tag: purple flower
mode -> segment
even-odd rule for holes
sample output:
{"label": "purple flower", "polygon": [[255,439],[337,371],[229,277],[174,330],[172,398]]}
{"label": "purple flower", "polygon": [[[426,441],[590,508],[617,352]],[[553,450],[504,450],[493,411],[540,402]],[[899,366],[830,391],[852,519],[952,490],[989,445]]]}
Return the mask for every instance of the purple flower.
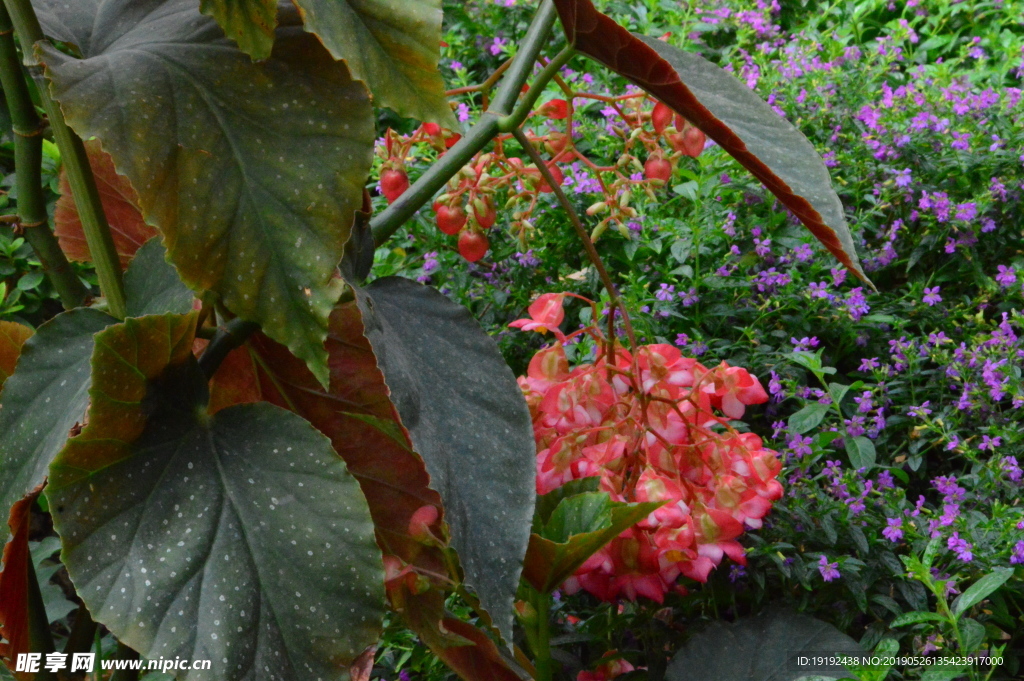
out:
{"label": "purple flower", "polygon": [[1009,267],[1002,265],[998,265],[998,273],[995,278],[997,282],[1001,287],[1006,288],[1015,284],[1017,280],[1015,267]]}
{"label": "purple flower", "polygon": [[902,520],[899,518],[889,518],[887,521],[887,527],[882,532],[883,536],[890,540],[892,542],[897,542],[905,536],[902,527]]}
{"label": "purple flower", "polygon": [[838,562],[829,562],[825,554],[822,554],[819,561],[818,569],[824,581],[829,582],[841,576],[838,570]]}
{"label": "purple flower", "polygon": [[700,300],[695,287],[691,287],[688,291],[681,291],[677,294],[681,300],[682,305],[685,307],[689,307],[695,304]]}
{"label": "purple flower", "polygon": [[863,291],[863,287],[857,287],[850,290],[845,301],[845,306],[851,317],[854,321],[858,321],[870,311],[870,307],[867,303]]}
{"label": "purple flower", "polygon": [[892,475],[888,470],[884,470],[878,475],[877,484],[879,490],[891,489],[895,487],[895,483]]}
{"label": "purple flower", "polygon": [[865,372],[871,371],[880,367],[880,363],[877,357],[872,358],[862,358],[861,364],[858,368],[858,371]]}
{"label": "purple flower", "polygon": [[815,283],[813,282],[809,284],[810,294],[811,298],[828,298],[829,294],[827,291],[828,283],[823,281]]}
{"label": "purple flower", "polygon": [[903,188],[910,186],[912,181],[911,176],[911,168],[905,168],[904,170],[896,172],[895,186]]}
{"label": "purple flower", "polygon": [[490,53],[495,56],[501,54],[507,42],[506,40],[496,37],[495,36],[492,43],[488,48]]}
{"label": "purple flower", "polygon": [[788,439],[789,448],[796,456],[801,457],[811,455],[812,451],[810,446],[812,442],[812,438],[809,436],[804,437],[800,435],[796,434],[790,436]]}
{"label": "purple flower", "polygon": [[966,492],[964,488],[958,485],[956,476],[951,475],[949,476],[939,476],[933,479],[932,483],[937,491],[938,491],[950,500],[954,501],[963,499]]}
{"label": "purple flower", "polygon": [[1001,446],[1001,438],[997,436],[992,438],[987,435],[982,435],[982,441],[978,446],[979,451],[994,451],[997,447]]}
{"label": "purple flower", "polygon": [[655,294],[655,298],[660,301],[671,301],[675,292],[675,287],[671,285],[662,283],[659,289]]}
{"label": "purple flower", "polygon": [[972,545],[964,539],[960,537],[958,532],[954,532],[947,540],[947,547],[956,554],[959,559],[965,562],[969,562],[973,560]]}
{"label": "purple flower", "polygon": [[940,286],[930,288],[925,287],[922,302],[929,306],[933,306],[943,300],[939,293]]}
{"label": "purple flower", "polygon": [[809,262],[813,257],[813,252],[810,244],[802,244],[794,249],[794,256],[798,262]]}
{"label": "purple flower", "polygon": [[1024,540],[1019,540],[1016,544],[1013,550],[1013,553],[1010,559],[1010,564],[1024,564]]}
{"label": "purple flower", "polygon": [[929,407],[930,401],[925,401],[921,406],[910,406],[908,409],[908,415],[917,418],[924,419],[933,412]]}
{"label": "purple flower", "polygon": [[865,391],[860,395],[854,397],[854,401],[857,405],[857,411],[861,413],[868,413],[874,409],[874,403],[871,391]]}
{"label": "purple flower", "polygon": [[676,338],[674,344],[679,347],[683,347],[687,345],[690,341],[689,336],[685,333],[679,333]]}
{"label": "purple flower", "polygon": [[790,341],[794,346],[793,350],[797,352],[802,351],[808,351],[812,348],[817,348],[820,344],[819,340],[815,337],[804,337],[798,340],[793,336]]}
{"label": "purple flower", "polygon": [[1014,456],[1007,456],[1002,459],[1001,466],[1002,470],[1006,473],[1012,482],[1020,482],[1024,476],[1024,472],[1020,467],[1017,458]]}

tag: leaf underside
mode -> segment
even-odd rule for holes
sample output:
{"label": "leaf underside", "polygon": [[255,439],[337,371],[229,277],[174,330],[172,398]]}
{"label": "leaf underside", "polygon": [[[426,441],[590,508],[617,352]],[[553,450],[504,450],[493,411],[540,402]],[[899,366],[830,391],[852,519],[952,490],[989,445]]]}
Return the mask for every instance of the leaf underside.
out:
{"label": "leaf underside", "polygon": [[430,475],[431,487],[441,494],[453,544],[458,553],[467,585],[474,589],[502,635],[511,641],[512,605],[528,541],[535,496],[535,447],[530,415],[514,377],[492,340],[465,309],[428,287],[400,277],[378,279],[364,288],[354,286],[366,333],[390,393],[390,397]]}
{"label": "leaf underside", "polygon": [[23,345],[34,333],[33,328],[14,322],[0,321],[0,388],[2,388],[7,379],[13,374]]}
{"label": "leaf underside", "polygon": [[[9,513],[7,525],[13,538],[3,547],[3,570],[0,574],[0,636],[7,641],[0,644],[0,668],[6,663],[9,668],[15,669],[18,654],[30,652],[29,611],[28,595],[29,587],[29,570],[34,569],[30,556],[29,540],[31,509],[42,490],[41,485],[14,504]],[[28,679],[30,675],[20,672],[20,679]]]}
{"label": "leaf underside", "polygon": [[61,314],[38,328],[34,336],[26,341],[15,372],[6,382],[0,395],[0,468],[0,506],[4,513],[16,502],[44,481],[49,464],[64,445],[71,428],[84,417],[88,401],[88,391],[91,379],[89,363],[93,348],[93,335],[117,321],[113,317],[92,309],[78,309]]}
{"label": "leaf underside", "polygon": [[808,229],[832,254],[859,278],[870,284],[860,265],[840,200],[833,189],[828,171],[818,153],[803,134],[733,75],[699,56],[676,48],[663,41],[630,32],[596,9],[590,0],[554,0],[568,39],[579,50],[638,85],[673,109],[703,131],[763,183]]}
{"label": "leaf underside", "polygon": [[[146,223],[138,207],[138,197],[128,180],[117,173],[110,155],[103,151],[98,141],[93,139],[85,142],[86,151],[96,184],[103,209],[107,219],[122,268],[127,267],[135,253],[147,241],[158,234],[157,230]],[[61,248],[71,260],[82,262],[92,261],[80,218],[66,175],[66,169],[62,166],[59,179],[59,196],[54,211],[54,230]]]}
{"label": "leaf underside", "polygon": [[370,518],[360,490],[323,436],[297,415],[265,403],[233,406],[208,417],[206,380],[191,353],[196,314],[132,318],[97,335],[88,424],[51,465],[48,497],[69,573],[94,618],[146,657],[183,657],[212,660],[213,670],[183,674],[184,679],[306,680],[344,678],[347,665],[377,639],[383,612],[383,572]]}
{"label": "leaf underside", "polygon": [[[327,344],[331,381],[329,391],[322,388],[304,366],[284,348],[261,334],[255,334],[246,346],[231,353],[211,381],[212,403],[217,408],[262,399],[296,411],[329,437],[365,494],[381,549],[411,565],[422,574],[448,574],[443,552],[408,535],[412,515],[425,504],[439,507],[438,519],[430,528],[434,536],[443,537],[441,499],[433,489],[421,458],[413,452],[404,434],[397,442],[394,436],[402,430],[363,328],[355,302],[339,305],[331,317]],[[437,587],[415,595],[400,583],[391,597],[400,605],[406,622],[435,653],[464,678],[480,677],[503,681],[519,681],[493,643],[483,632],[469,625],[460,630],[444,612],[445,593]]]}
{"label": "leaf underside", "polygon": [[97,137],[138,194],[143,217],[161,230],[170,258],[185,283],[195,291],[213,290],[233,314],[255,323],[305,361],[321,382],[327,381],[325,339],[328,316],[342,288],[335,276],[370,167],[374,135],[372,107],[366,89],[310,35],[302,30],[296,11],[282,11],[271,58],[256,64],[234,46],[213,19],[200,14],[195,0],[85,0],[69,4],[61,0],[37,0],[40,20],[47,35],[77,46],[84,59],[75,59],[41,42],[38,48],[54,93],[70,124],[82,137]]}

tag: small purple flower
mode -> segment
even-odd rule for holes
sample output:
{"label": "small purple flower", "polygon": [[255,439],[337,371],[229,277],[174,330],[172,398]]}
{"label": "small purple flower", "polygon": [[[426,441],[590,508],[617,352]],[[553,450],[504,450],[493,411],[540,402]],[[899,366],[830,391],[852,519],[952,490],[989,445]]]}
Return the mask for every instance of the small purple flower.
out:
{"label": "small purple flower", "polygon": [[990,438],[988,435],[982,435],[982,440],[978,447],[979,451],[994,451],[997,447],[1001,446],[1001,438],[998,436]]}
{"label": "small purple flower", "polygon": [[810,446],[812,442],[812,438],[809,436],[806,437],[796,434],[789,436],[788,442],[790,450],[798,457],[808,456],[812,454],[812,450]]}
{"label": "small purple flower", "polygon": [[840,573],[838,569],[838,562],[829,562],[826,555],[822,554],[819,561],[818,569],[824,581],[829,582],[840,577]]}
{"label": "small purple flower", "polygon": [[877,357],[873,358],[862,358],[861,363],[857,370],[863,372],[868,372],[880,368],[880,363]]}
{"label": "small purple flower", "polygon": [[922,302],[929,306],[933,306],[943,300],[939,293],[940,287],[938,286],[930,288],[925,287]]}
{"label": "small purple flower", "polygon": [[1024,474],[1015,456],[1005,456],[1001,462],[1001,468],[1008,476],[1012,482],[1020,482],[1024,478]]}
{"label": "small purple flower", "polygon": [[676,338],[674,344],[679,347],[685,347],[690,341],[689,336],[685,333],[679,333]]}
{"label": "small purple flower", "polygon": [[822,298],[820,299],[828,298],[829,295],[827,291],[828,287],[828,283],[823,281],[815,283],[813,282],[809,284],[810,294],[811,298]]}
{"label": "small purple flower", "polygon": [[672,300],[675,293],[675,287],[672,285],[661,283],[659,289],[655,294],[655,298],[660,301],[666,302]]}
{"label": "small purple flower", "polygon": [[973,560],[972,545],[964,539],[960,537],[958,532],[954,532],[947,540],[947,547],[956,554],[959,559],[965,562],[969,562]]}
{"label": "small purple flower", "polygon": [[816,348],[820,345],[820,341],[815,337],[804,337],[798,340],[797,338],[792,337],[790,342],[794,345],[793,349],[795,352],[808,351],[812,348]]}
{"label": "small purple flower", "polygon": [[1010,559],[1010,564],[1024,564],[1024,540],[1019,540],[1016,544],[1013,550],[1013,553]]}
{"label": "small purple flower", "polygon": [[916,406],[912,406],[908,408],[908,415],[917,418],[924,419],[933,412],[929,407],[931,401],[925,401],[922,405]]}
{"label": "small purple flower", "polygon": [[889,518],[887,521],[887,527],[882,532],[883,536],[895,543],[902,539],[904,535],[902,528],[902,520],[899,518]]}
{"label": "small purple flower", "polygon": [[1017,282],[1016,271],[1014,267],[1009,267],[1002,265],[998,265],[998,273],[995,278],[998,284],[1003,288],[1007,288],[1013,285]]}
{"label": "small purple flower", "polygon": [[507,40],[495,37],[492,42],[488,49],[491,54],[495,56],[501,54],[507,42]]}
{"label": "small purple flower", "polygon": [[897,171],[896,173],[895,186],[903,188],[910,186],[912,182],[911,175],[911,168],[906,168],[901,171]]}
{"label": "small purple flower", "polygon": [[700,300],[695,287],[691,287],[688,291],[679,291],[678,296],[681,300],[682,305],[685,307],[689,307],[695,304]]}
{"label": "small purple flower", "polygon": [[794,249],[794,256],[798,262],[809,262],[813,257],[813,252],[810,244],[802,244]]}

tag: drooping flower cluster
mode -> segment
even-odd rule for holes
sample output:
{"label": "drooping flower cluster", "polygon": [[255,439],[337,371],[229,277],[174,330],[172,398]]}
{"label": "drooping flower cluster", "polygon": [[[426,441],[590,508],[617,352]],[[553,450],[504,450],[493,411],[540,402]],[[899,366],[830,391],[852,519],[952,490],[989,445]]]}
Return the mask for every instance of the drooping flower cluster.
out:
{"label": "drooping flower cluster", "polygon": [[[759,382],[744,369],[723,363],[710,369],[665,343],[640,346],[633,352],[607,344],[596,361],[570,369],[561,342],[538,351],[530,363],[527,375],[519,379],[533,418],[537,448],[537,493],[544,494],[571,480],[599,476],[601,489],[617,501],[663,501],[663,505],[590,558],[564,586],[569,593],[582,588],[609,602],[621,596],[634,599],[639,595],[661,602],[670,589],[684,590],[675,584],[680,575],[704,582],[725,555],[745,565],[745,553],[737,540],[746,528],[757,528],[783,490],[776,478],[782,466],[775,452],[764,448],[758,435],[734,431],[728,421],[741,418],[747,405],[763,403],[768,397]],[[553,330],[560,341],[566,338],[557,328],[564,315],[561,304],[565,294],[546,294],[529,307],[532,319],[512,323],[527,330]],[[578,332],[601,337],[593,327]]]}

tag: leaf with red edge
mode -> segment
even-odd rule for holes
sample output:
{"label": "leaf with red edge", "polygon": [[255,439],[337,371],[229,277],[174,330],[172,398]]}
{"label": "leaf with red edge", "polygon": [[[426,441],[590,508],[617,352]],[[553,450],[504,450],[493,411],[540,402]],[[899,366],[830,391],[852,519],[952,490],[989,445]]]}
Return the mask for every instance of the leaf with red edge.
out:
{"label": "leaf with red edge", "polygon": [[[122,267],[126,267],[138,249],[148,240],[159,233],[156,228],[146,224],[138,207],[138,197],[127,179],[117,173],[110,155],[103,151],[97,139],[85,142],[86,149],[104,210],[110,225],[114,242]],[[79,216],[64,169],[60,172],[59,187],[60,196],[56,204],[54,216],[55,232],[61,247],[69,259],[81,262],[92,262]]]}
{"label": "leaf with red edge", "polygon": [[756,177],[799,218],[817,239],[860,279],[871,285],[861,268],[839,198],[832,187],[829,174],[820,156],[803,134],[733,75],[699,56],[676,48],[663,41],[630,32],[596,9],[590,0],[554,0],[568,39],[580,51],[632,81],[676,111],[705,133]]}
{"label": "leaf with red edge", "polygon": [[[354,302],[337,306],[330,319],[327,349],[329,354],[330,390],[326,392],[302,363],[285,349],[259,332],[246,345],[229,354],[211,381],[211,411],[242,402],[266,400],[299,413],[330,438],[361,487],[368,504],[381,548],[422,574],[448,574],[441,549],[424,544],[408,533],[415,512],[430,504],[438,508],[437,520],[429,527],[435,536],[441,536],[441,499],[429,486],[429,479],[421,459],[412,450],[397,419],[375,357],[362,332],[362,323]],[[462,678],[474,681],[519,681],[493,643],[481,629],[445,618],[443,592],[435,588],[413,595],[402,582],[388,589],[393,607],[402,613],[409,627]]]}
{"label": "leaf with red edge", "polygon": [[[384,552],[428,570],[443,573],[445,569],[441,553],[410,536],[408,530],[413,514],[424,505],[442,506],[439,495],[429,488],[429,478],[421,460],[406,443],[404,447],[373,425],[353,415],[360,414],[397,422],[384,382],[368,342],[363,336],[359,313],[354,303],[337,306],[330,318],[327,343],[330,389],[325,391],[303,363],[281,345],[260,333],[255,334],[246,346],[230,354],[211,381],[211,412],[236,403],[265,400],[300,414],[328,437],[354,477],[359,481],[366,497],[377,532],[378,542]],[[434,534],[441,535],[439,512]]]}
{"label": "leaf with red edge", "polygon": [[0,389],[8,377],[14,372],[15,366],[20,355],[22,346],[35,332],[28,326],[12,322],[0,321]]}
{"label": "leaf with red edge", "polygon": [[[33,568],[28,545],[31,508],[44,487],[40,485],[30,493],[14,504],[10,511],[8,525],[13,537],[3,549],[3,570],[0,574],[0,636],[8,642],[0,644],[0,657],[12,671],[15,667],[15,662],[19,653],[30,652],[30,643],[28,605],[28,570]],[[33,675],[18,673],[16,678],[27,679]]]}

